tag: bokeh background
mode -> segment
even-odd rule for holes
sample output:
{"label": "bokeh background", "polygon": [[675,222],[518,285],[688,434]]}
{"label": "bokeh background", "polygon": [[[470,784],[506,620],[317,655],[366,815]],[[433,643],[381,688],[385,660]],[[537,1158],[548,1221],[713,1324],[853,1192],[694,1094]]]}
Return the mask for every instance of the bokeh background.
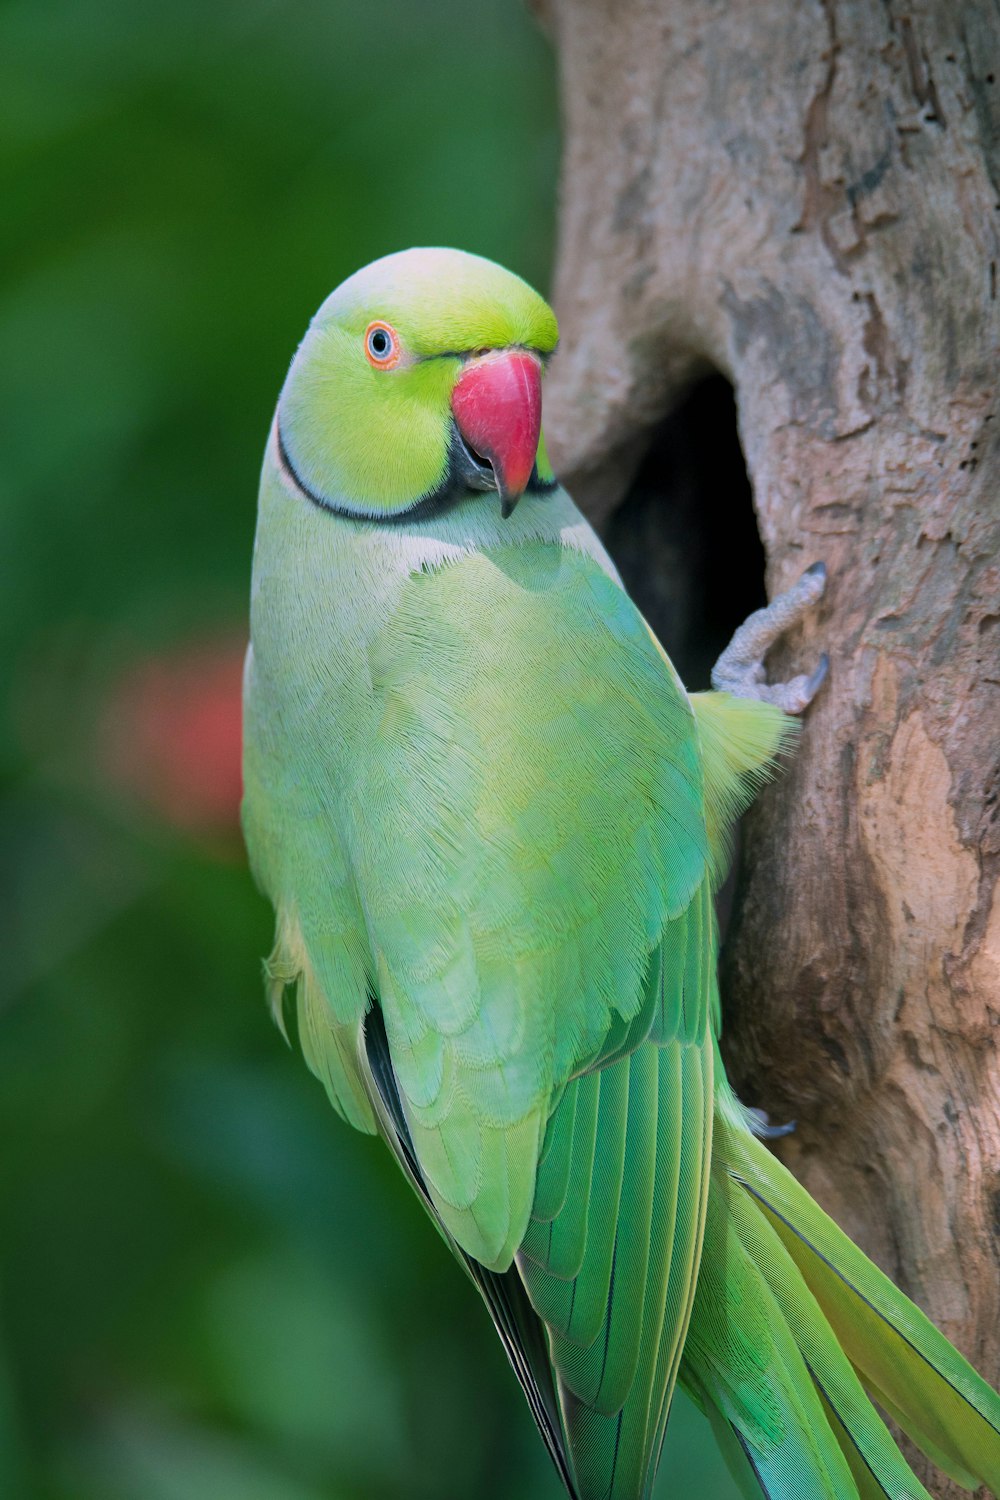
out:
{"label": "bokeh background", "polygon": [[[485,1314],[418,1209],[384,1149],[344,1128],[264,1013],[259,961],[270,945],[270,912],[251,884],[238,838],[238,699],[257,473],[273,404],[294,346],[322,297],[358,264],[410,243],[452,243],[493,256],[546,288],[552,251],[558,145],[554,58],[519,0],[364,0],[4,0],[0,7],[0,777],[0,1496],[52,1500],[378,1500],[403,1497],[554,1500],[558,1486]],[[706,1436],[685,1410],[671,1435],[662,1492],[731,1495]]]}

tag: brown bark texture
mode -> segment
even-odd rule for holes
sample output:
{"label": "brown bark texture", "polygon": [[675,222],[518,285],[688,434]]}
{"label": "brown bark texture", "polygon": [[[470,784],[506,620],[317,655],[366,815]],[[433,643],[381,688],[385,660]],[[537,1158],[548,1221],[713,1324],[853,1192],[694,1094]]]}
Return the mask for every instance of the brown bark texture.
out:
{"label": "brown bark texture", "polygon": [[[563,338],[546,387],[546,429],[558,473],[597,523],[608,527],[658,427],[699,373],[716,368],[731,379],[771,592],[787,586],[816,558],[826,561],[831,581],[822,609],[769,663],[781,677],[830,652],[832,676],[808,716],[795,762],[752,812],[723,967],[730,1071],[745,1098],[799,1124],[780,1152],[812,1192],[995,1384],[1000,1376],[1000,820],[1000,410],[997,399],[1000,299],[1000,5],[985,0],[547,0],[539,8],[560,60],[565,142],[555,297]],[[724,524],[724,496],[707,496],[709,535],[716,506]]]}

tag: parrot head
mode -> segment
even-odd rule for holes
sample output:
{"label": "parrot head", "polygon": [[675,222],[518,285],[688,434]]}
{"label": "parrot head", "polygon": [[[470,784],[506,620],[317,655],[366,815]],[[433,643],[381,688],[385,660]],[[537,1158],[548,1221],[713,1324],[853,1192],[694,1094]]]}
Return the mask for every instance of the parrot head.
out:
{"label": "parrot head", "polygon": [[277,429],[280,457],[294,483],[316,504],[339,513],[384,521],[430,515],[470,490],[497,491],[505,517],[527,489],[547,489],[554,483],[541,436],[541,372],[557,341],[557,319],[542,298],[519,278],[487,259],[448,249],[412,249],[382,258],[354,274],[331,294],[315,316],[291,366],[278,404]]}

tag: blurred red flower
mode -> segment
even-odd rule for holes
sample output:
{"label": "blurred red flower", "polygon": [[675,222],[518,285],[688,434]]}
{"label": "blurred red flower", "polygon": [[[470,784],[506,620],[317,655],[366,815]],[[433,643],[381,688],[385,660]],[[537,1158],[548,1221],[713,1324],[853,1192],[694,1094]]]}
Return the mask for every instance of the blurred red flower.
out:
{"label": "blurred red flower", "polygon": [[102,720],[103,767],[111,783],[135,796],[171,825],[189,833],[219,833],[237,829],[241,794],[241,687],[245,642],[230,635],[203,641],[141,660],[125,672],[112,691]]}

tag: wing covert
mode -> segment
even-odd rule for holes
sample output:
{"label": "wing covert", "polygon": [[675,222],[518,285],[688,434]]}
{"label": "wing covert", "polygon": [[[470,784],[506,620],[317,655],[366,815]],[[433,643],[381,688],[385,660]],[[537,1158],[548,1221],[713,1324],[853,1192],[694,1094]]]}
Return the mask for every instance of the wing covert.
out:
{"label": "wing covert", "polygon": [[[488,1266],[506,1268],[528,1225],[538,1156],[551,1109],[568,1078],[601,1061],[609,1038],[626,1034],[648,1006],[650,963],[668,921],[682,914],[703,882],[708,860],[698,742],[689,700],[663,664],[634,605],[591,558],[566,548],[535,544],[477,555],[410,577],[395,613],[368,655],[378,726],[366,755],[355,758],[345,790],[345,841],[365,913],[392,1060],[414,1145],[438,1211],[457,1243]],[[641,1041],[641,1018],[628,1043]]]}

